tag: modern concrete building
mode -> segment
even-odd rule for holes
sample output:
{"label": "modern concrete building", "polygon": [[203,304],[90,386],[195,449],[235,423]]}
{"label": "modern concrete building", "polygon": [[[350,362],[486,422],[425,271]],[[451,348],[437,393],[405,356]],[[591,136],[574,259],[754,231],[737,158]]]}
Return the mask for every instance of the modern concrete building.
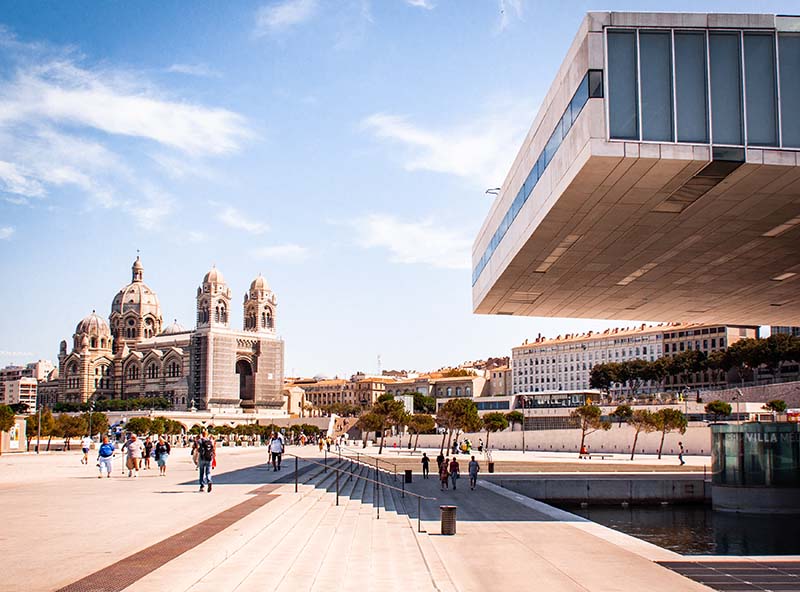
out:
{"label": "modern concrete building", "polygon": [[27,405],[29,410],[36,410],[37,400],[37,389],[38,383],[36,379],[31,377],[20,377],[13,380],[9,380],[4,382],[2,391],[0,391],[0,404],[12,405],[21,403]]}
{"label": "modern concrete building", "polygon": [[800,17],[759,14],[701,14],[593,12],[586,15],[473,246],[473,305],[475,313],[538,316],[790,325],[800,318],[800,124]]}
{"label": "modern concrete building", "polygon": [[[622,362],[635,359],[653,361],[663,356],[672,356],[688,350],[699,350],[706,354],[723,349],[740,339],[757,337],[758,327],[699,324],[684,324],[670,323],[652,326],[644,325],[628,329],[608,329],[600,333],[570,334],[552,339],[537,337],[534,341],[512,348],[512,394],[551,391],[588,389],[591,370],[595,365],[612,362]],[[715,380],[709,373],[698,373],[687,385],[692,388],[707,386]],[[643,393],[664,389],[660,384],[644,384],[641,389]],[[666,387],[686,388],[687,384],[666,378]]]}

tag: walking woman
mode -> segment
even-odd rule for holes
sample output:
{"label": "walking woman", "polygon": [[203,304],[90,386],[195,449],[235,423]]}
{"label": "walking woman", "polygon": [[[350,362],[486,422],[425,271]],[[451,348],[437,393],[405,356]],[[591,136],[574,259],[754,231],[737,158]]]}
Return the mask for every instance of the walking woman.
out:
{"label": "walking woman", "polygon": [[443,491],[449,488],[448,481],[450,474],[448,468],[448,460],[446,457],[444,461],[441,465],[439,470],[440,484],[440,490]]}
{"label": "walking woman", "polygon": [[154,449],[155,457],[160,472],[160,476],[166,476],[166,465],[171,449],[170,444],[165,440],[163,436],[159,436],[159,437]]}

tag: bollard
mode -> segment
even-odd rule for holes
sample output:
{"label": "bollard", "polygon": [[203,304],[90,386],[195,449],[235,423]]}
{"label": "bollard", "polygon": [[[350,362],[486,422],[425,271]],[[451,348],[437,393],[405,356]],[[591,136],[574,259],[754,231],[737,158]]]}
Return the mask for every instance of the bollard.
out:
{"label": "bollard", "polygon": [[405,477],[404,482],[407,483],[412,483],[412,470],[406,468],[405,473]]}
{"label": "bollard", "polygon": [[488,472],[490,473],[494,473],[495,471],[495,463],[490,461],[488,464]]}
{"label": "bollard", "polygon": [[456,535],[456,518],[457,506],[444,505],[440,506],[441,522],[441,535]]}
{"label": "bollard", "polygon": [[339,506],[339,474],[340,472],[337,468],[336,473],[336,506]]}

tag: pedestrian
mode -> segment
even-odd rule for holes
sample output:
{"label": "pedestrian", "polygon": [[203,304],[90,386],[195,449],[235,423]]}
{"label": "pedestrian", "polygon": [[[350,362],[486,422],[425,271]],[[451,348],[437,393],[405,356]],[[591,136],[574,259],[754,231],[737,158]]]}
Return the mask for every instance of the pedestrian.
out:
{"label": "pedestrian", "polygon": [[580,448],[579,453],[579,459],[584,459],[588,458],[588,448],[584,445],[583,444]]}
{"label": "pedestrian", "polygon": [[273,431],[269,446],[273,471],[279,471],[281,466],[281,460],[285,447],[283,441],[283,439]]}
{"label": "pedestrian", "polygon": [[684,456],[684,447],[681,441],[678,443],[679,447],[679,451],[678,458],[680,462],[680,466],[681,466],[685,465]]}
{"label": "pedestrian", "polygon": [[81,441],[81,444],[83,456],[81,460],[81,464],[85,464],[88,465],[88,454],[91,446],[93,442],[91,438],[85,434]]}
{"label": "pedestrian", "polygon": [[134,432],[123,447],[126,451],[127,455],[127,462],[126,466],[128,470],[128,477],[132,477],[137,478],[139,473],[142,450],[143,449],[142,444]]}
{"label": "pedestrian", "polygon": [[166,476],[166,465],[171,449],[169,442],[165,440],[163,436],[159,436],[158,441],[154,447],[154,451],[156,462],[159,468],[159,476]]}
{"label": "pedestrian", "polygon": [[441,450],[440,449],[440,454],[436,457],[439,473],[441,470],[442,464],[444,463],[446,459]]}
{"label": "pedestrian", "polygon": [[478,448],[479,452],[483,452],[484,445],[483,442],[482,438],[480,439],[479,440],[479,444]]}
{"label": "pedestrian", "polygon": [[426,453],[423,453],[423,457],[422,457],[421,461],[423,472],[423,478],[428,480],[429,476],[429,462],[430,460]]}
{"label": "pedestrian", "polygon": [[104,470],[106,473],[106,477],[110,479],[112,470],[112,460],[116,449],[115,445],[109,442],[108,436],[104,436],[100,447],[98,453],[97,465],[99,469],[99,473],[98,478],[102,478]]}
{"label": "pedestrian", "polygon": [[144,443],[144,449],[143,453],[144,463],[144,469],[148,470],[151,468],[150,464],[151,454],[153,450],[153,443],[150,436],[147,436]]}
{"label": "pedestrian", "polygon": [[480,468],[479,463],[476,461],[475,456],[472,456],[470,461],[468,465],[468,469],[470,481],[470,486],[471,490],[474,490],[477,483],[477,478]]}
{"label": "pedestrian", "polygon": [[198,451],[199,485],[199,491],[203,492],[206,484],[208,487],[208,492],[212,492],[212,483],[211,470],[215,455],[215,442],[213,438],[209,436],[208,431],[204,429],[197,443]]}
{"label": "pedestrian", "polygon": [[199,442],[200,436],[195,436],[192,440],[192,446],[191,453],[194,464],[197,469],[199,465]]}
{"label": "pedestrian", "polygon": [[454,456],[449,465],[449,471],[451,482],[452,482],[453,490],[457,489],[456,485],[456,481],[460,478],[460,469],[458,461],[456,457]]}
{"label": "pedestrian", "polygon": [[444,458],[439,468],[440,486],[441,492],[449,488],[448,483],[449,475],[447,458]]}
{"label": "pedestrian", "polygon": [[328,453],[329,452],[331,451],[331,445],[332,441],[331,437],[327,437],[325,441],[326,445],[326,449]]}
{"label": "pedestrian", "polygon": [[454,456],[457,455],[458,451],[458,441],[456,440],[455,439],[452,445],[452,452]]}
{"label": "pedestrian", "polygon": [[318,437],[318,444],[319,452],[322,453],[323,451],[324,444],[324,440],[322,437]]}

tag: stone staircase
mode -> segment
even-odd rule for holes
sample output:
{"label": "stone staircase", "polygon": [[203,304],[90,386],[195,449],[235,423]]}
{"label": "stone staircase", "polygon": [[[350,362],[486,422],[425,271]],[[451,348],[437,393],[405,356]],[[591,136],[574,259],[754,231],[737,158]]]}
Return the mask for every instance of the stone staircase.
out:
{"label": "stone staircase", "polygon": [[[327,469],[315,465],[303,475],[298,494],[294,493],[293,474],[287,474],[276,492],[276,498],[244,520],[238,528],[229,528],[129,587],[126,591],[164,589],[192,592],[260,592],[266,590],[379,590],[383,592],[415,590],[451,590],[446,571],[425,534],[417,534],[416,501],[384,486],[377,491],[374,483],[365,479],[375,477],[374,468],[333,458]],[[348,471],[352,466],[354,475],[340,474],[338,507],[336,501],[336,468]],[[393,476],[381,473],[381,483],[395,485]]]}

